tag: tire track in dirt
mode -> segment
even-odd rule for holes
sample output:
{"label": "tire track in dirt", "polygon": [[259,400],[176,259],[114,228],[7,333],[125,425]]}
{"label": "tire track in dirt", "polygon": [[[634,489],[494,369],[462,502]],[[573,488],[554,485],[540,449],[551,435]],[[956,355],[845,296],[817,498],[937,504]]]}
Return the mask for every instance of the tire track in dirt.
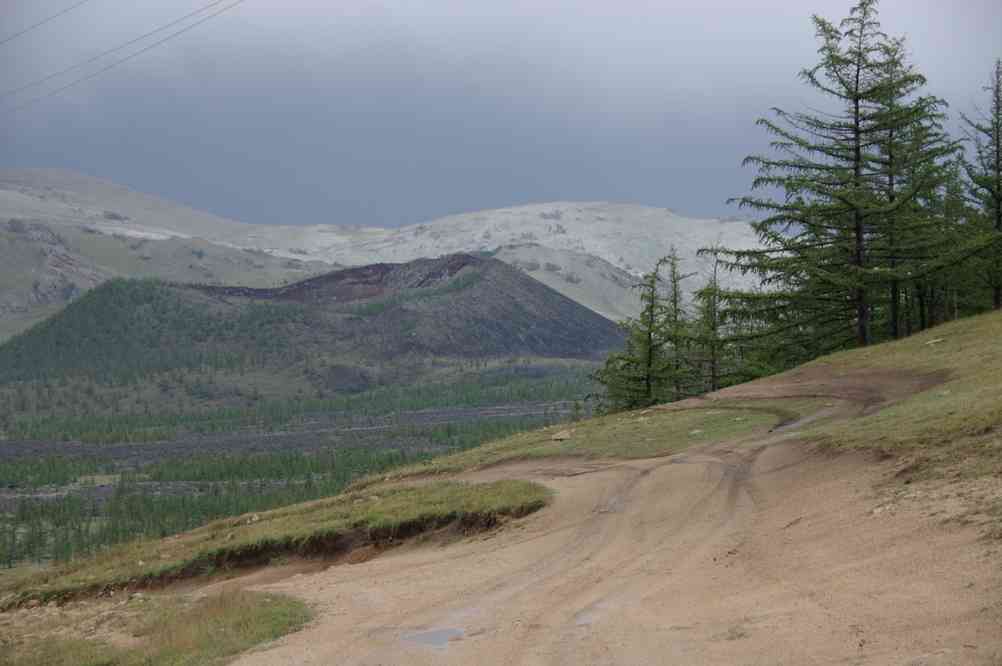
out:
{"label": "tire track in dirt", "polygon": [[834,663],[871,664],[1002,664],[1002,604],[1002,574],[996,558],[986,556],[973,528],[937,526],[919,510],[875,514],[872,488],[882,472],[879,464],[858,457],[813,455],[796,442],[798,429],[816,418],[849,418],[883,395],[870,376],[865,391],[840,393],[838,404],[760,438],[701,446],[664,459],[588,462],[569,459],[514,463],[460,476],[465,479],[528,478],[549,485],[557,494],[551,507],[491,535],[442,547],[407,547],[356,566],[340,566],[274,583],[265,589],[297,595],[316,604],[320,617],[311,627],[241,659],[239,664],[775,664]]}

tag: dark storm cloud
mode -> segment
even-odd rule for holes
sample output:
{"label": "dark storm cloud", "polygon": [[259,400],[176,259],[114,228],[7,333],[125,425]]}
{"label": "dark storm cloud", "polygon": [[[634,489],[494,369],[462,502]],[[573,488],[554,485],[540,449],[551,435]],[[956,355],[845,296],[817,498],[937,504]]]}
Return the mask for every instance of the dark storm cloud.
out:
{"label": "dark storm cloud", "polygon": [[[836,19],[846,12],[850,2],[819,0],[812,2],[555,2],[278,2],[250,1],[104,76],[5,119],[1,165],[72,167],[226,215],[253,222],[373,224],[397,225],[460,211],[555,199],[614,200],[660,205],[697,215],[733,214],[723,201],[746,190],[750,175],[739,168],[741,158],[767,141],[752,122],[772,105],[795,107],[816,102],[796,79],[797,70],[812,63],[816,47],[808,17],[813,11]],[[955,110],[969,110],[997,52],[1001,9],[990,1],[884,0],[882,20],[889,33],[908,33],[916,62],[929,77],[932,91],[949,99]],[[97,0],[0,49],[0,88],[9,89],[87,57],[201,6],[208,0],[148,1],[139,7],[111,0]],[[1,35],[66,6],[61,0],[7,3],[0,11]]]}

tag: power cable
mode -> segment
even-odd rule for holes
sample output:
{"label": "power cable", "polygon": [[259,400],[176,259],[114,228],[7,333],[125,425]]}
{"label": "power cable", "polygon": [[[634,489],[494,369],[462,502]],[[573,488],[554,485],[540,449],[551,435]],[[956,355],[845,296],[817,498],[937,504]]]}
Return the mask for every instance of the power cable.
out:
{"label": "power cable", "polygon": [[215,0],[208,4],[173,21],[117,46],[106,50],[86,60],[15,88],[0,93],[0,99],[15,95],[27,90],[41,85],[51,80],[87,66],[107,56],[118,52],[198,15],[227,0]]}
{"label": "power cable", "polygon": [[91,0],[82,0],[44,19],[0,40],[0,46],[2,46],[34,30],[85,4]]}
{"label": "power cable", "polygon": [[74,80],[67,84],[50,92],[31,99],[21,104],[8,107],[2,110],[12,112],[20,110],[39,102],[62,93],[80,84],[90,80],[163,44],[228,11],[245,2],[247,0],[236,0],[236,1],[181,29],[176,31],[146,47],[129,55],[119,59],[91,74]]}

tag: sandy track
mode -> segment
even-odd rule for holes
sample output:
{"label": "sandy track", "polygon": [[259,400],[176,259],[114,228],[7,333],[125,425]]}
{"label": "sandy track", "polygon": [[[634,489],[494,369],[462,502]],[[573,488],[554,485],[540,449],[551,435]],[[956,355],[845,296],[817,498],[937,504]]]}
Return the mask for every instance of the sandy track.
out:
{"label": "sandy track", "polygon": [[315,603],[320,616],[308,629],[241,659],[238,664],[869,664],[1002,664],[1002,569],[973,528],[939,525],[918,505],[880,512],[872,487],[886,468],[849,456],[833,459],[808,453],[790,438],[795,430],[758,440],[703,447],[669,458],[624,462],[548,461],[507,465],[466,476],[472,479],[531,478],[558,491],[552,507],[495,533],[447,546],[407,547],[367,562],[297,576],[265,586]]}

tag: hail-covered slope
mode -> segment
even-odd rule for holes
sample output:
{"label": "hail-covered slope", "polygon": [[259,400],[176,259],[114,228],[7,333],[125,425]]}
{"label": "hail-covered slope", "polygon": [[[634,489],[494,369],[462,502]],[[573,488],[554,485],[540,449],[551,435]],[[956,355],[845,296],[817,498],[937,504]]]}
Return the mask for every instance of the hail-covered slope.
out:
{"label": "hail-covered slope", "polygon": [[[307,220],[282,219],[273,224],[245,224],[192,209],[102,180],[62,170],[0,170],[0,222],[10,217],[59,229],[146,240],[147,244],[196,237],[224,247],[255,250],[275,258],[343,265],[361,265],[383,262],[403,262],[461,252],[485,252],[521,269],[545,284],[604,316],[619,320],[636,312],[639,304],[630,287],[636,278],[674,247],[682,258],[684,272],[695,274],[686,285],[690,292],[699,287],[709,259],[697,256],[698,250],[716,245],[745,248],[758,243],[749,225],[741,221],[685,217],[665,208],[609,202],[553,202],[459,214],[398,228],[354,227],[351,220],[332,220],[326,224],[304,224]],[[743,279],[738,276],[724,276],[731,285]]]}

